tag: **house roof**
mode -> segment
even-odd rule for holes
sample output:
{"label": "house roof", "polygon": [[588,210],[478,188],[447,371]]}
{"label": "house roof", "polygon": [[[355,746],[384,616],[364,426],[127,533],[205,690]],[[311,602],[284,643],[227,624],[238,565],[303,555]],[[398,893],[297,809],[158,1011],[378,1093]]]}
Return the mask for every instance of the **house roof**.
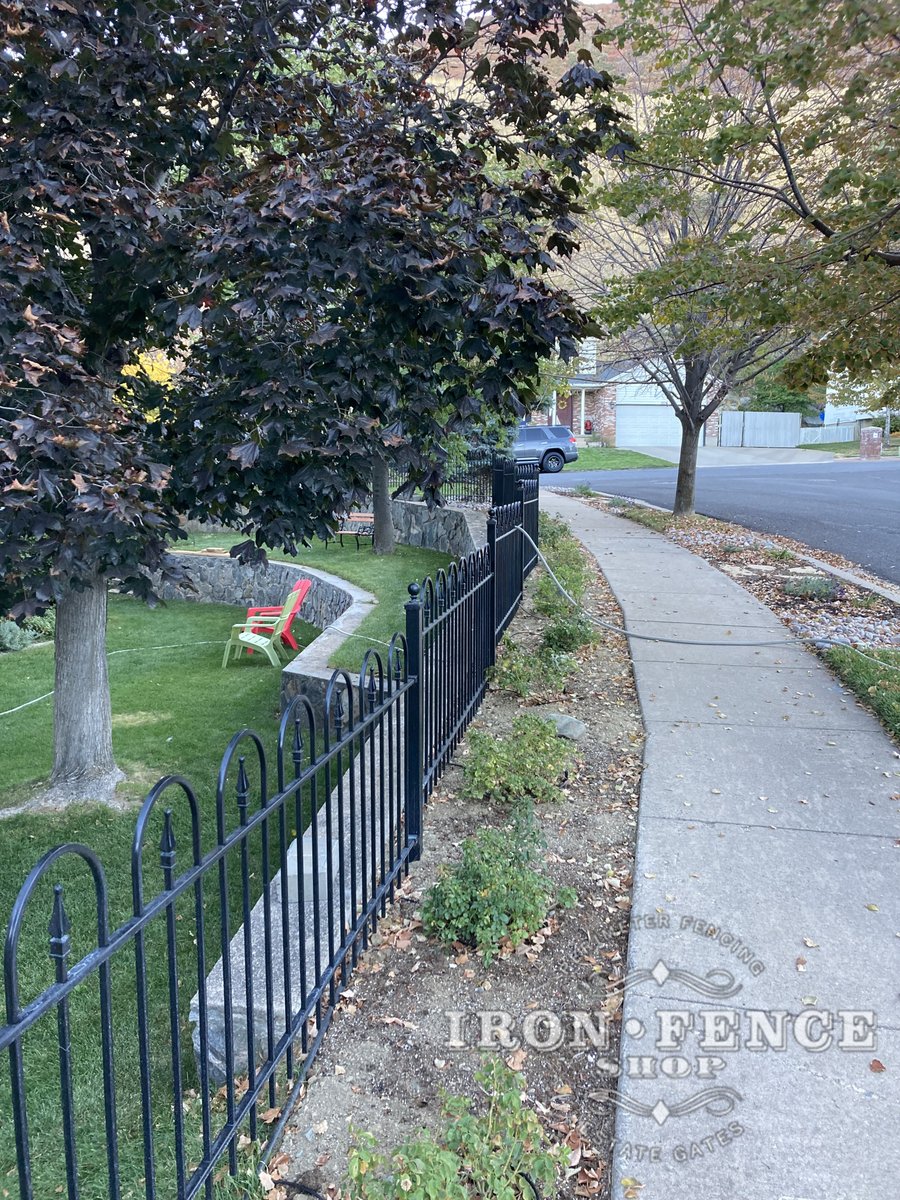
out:
{"label": "house roof", "polygon": [[602,383],[614,380],[640,365],[640,361],[636,359],[623,359],[607,364],[599,364],[596,372],[591,374],[579,373],[569,378],[569,386],[575,388],[584,388],[595,387]]}

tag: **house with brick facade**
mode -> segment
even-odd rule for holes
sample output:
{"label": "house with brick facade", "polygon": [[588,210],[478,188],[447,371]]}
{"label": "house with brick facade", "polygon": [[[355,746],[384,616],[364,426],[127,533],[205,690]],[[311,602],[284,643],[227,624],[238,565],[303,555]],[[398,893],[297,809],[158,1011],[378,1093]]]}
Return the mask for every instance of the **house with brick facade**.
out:
{"label": "house with brick facade", "polygon": [[[607,364],[599,363],[588,354],[582,354],[578,372],[569,379],[567,392],[557,392],[554,403],[546,410],[532,415],[532,423],[566,424],[578,436],[595,436],[605,445],[631,448],[650,447],[679,447],[681,442],[681,425],[665,394],[641,362],[626,359]],[[717,444],[719,416],[716,411],[706,424],[704,444]]]}

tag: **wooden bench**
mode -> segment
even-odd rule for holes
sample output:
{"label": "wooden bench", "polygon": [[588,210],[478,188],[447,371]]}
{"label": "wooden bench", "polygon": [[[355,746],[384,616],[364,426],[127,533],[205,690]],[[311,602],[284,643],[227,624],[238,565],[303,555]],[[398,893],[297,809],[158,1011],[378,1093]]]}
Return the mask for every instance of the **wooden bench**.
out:
{"label": "wooden bench", "polygon": [[357,552],[360,548],[360,538],[367,538],[372,543],[374,535],[374,517],[372,513],[360,512],[353,512],[343,518],[338,530],[338,537],[339,542],[342,548],[344,535],[355,537]]}

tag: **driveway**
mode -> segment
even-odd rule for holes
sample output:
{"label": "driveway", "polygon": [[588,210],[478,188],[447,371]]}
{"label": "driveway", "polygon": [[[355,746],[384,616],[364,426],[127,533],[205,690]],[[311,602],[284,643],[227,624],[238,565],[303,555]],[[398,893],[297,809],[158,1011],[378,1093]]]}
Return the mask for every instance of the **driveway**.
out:
{"label": "driveway", "polygon": [[[704,466],[697,472],[697,512],[728,520],[765,533],[780,534],[798,539],[811,547],[838,553],[889,581],[900,584],[900,460],[807,462],[805,451],[803,463],[778,466]],[[674,499],[676,471],[659,468],[638,470],[574,472],[542,477],[544,487],[563,488],[584,484],[598,491],[633,497],[671,509]]]}

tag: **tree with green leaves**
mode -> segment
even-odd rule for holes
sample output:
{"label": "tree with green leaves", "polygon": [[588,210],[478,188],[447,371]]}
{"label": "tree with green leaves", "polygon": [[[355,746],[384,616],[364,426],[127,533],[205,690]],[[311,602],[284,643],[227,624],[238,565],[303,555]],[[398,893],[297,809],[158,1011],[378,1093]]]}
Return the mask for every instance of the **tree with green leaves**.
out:
{"label": "tree with green leaves", "polygon": [[[336,516],[370,493],[372,441],[391,445],[398,461],[437,464],[428,481],[432,500],[439,493],[442,434],[482,411],[517,412],[530,403],[539,361],[555,348],[573,355],[581,325],[578,311],[549,275],[574,246],[574,217],[587,159],[615,121],[607,79],[583,53],[570,69],[552,71],[582,34],[582,22],[572,0],[366,5],[317,1],[277,6],[206,0],[186,6],[160,0],[102,4],[1,0],[0,28],[0,578],[17,593],[19,614],[57,603],[55,765],[51,782],[68,796],[108,796],[116,783],[105,654],[106,595],[110,584],[151,601],[160,579],[180,577],[181,568],[168,551],[184,515],[240,527],[246,539],[232,551],[246,561],[332,531]],[[170,387],[129,371],[141,354],[159,346],[184,365]]]}
{"label": "tree with green leaves", "polygon": [[[697,181],[681,170],[699,153],[708,131],[711,104],[702,78],[693,89],[680,89],[667,63],[631,54],[623,31],[619,106],[630,116],[637,149],[613,142],[591,162],[595,184],[588,198],[589,214],[581,220],[582,246],[567,270],[573,289],[596,322],[602,360],[627,363],[632,378],[657,388],[672,407],[682,428],[674,511],[679,516],[694,512],[697,455],[705,423],[734,389],[747,386],[795,350],[801,340],[783,321],[760,327],[754,302],[746,293],[748,270],[761,255],[790,253],[791,239],[778,224],[775,203],[719,181]],[[720,163],[720,178],[738,185],[744,169],[738,156]]]}
{"label": "tree with green leaves", "polygon": [[751,198],[792,241],[789,253],[774,244],[746,265],[743,280],[761,328],[788,323],[808,336],[803,351],[790,366],[795,384],[824,383],[832,371],[862,380],[894,365],[900,353],[900,158],[897,153],[900,100],[900,38],[896,0],[695,0],[625,0],[622,36],[636,52],[665,71],[672,93],[682,98],[702,90],[707,120],[680,162],[674,163],[643,149],[636,157],[674,183],[723,188],[736,199]]}
{"label": "tree with green leaves", "polygon": [[815,389],[811,392],[797,390],[786,383],[782,371],[777,369],[764,373],[755,380],[749,397],[741,406],[748,411],[799,413],[803,416],[812,416],[819,412],[824,401],[824,393],[819,389]]}

